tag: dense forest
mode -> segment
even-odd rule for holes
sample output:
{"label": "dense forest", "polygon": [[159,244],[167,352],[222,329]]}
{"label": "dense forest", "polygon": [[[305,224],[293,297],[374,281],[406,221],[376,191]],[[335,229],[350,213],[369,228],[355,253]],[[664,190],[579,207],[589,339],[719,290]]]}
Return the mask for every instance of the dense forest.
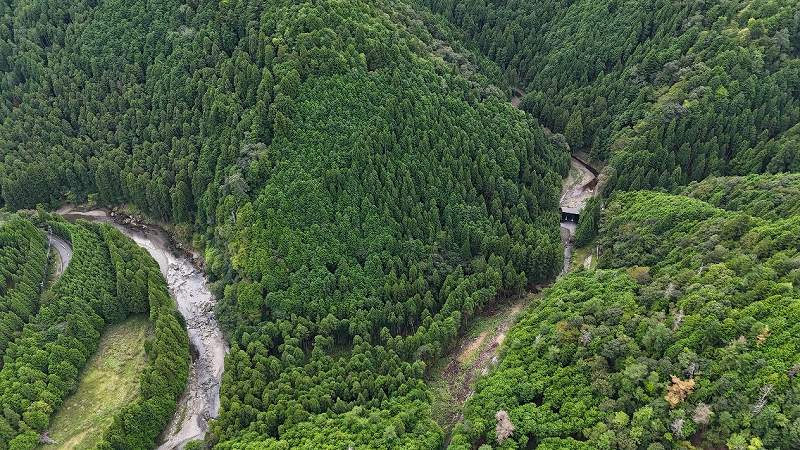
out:
{"label": "dense forest", "polygon": [[[800,11],[786,0],[583,0],[559,1],[407,0],[74,0],[0,0],[0,209],[55,208],[65,203],[120,206],[167,226],[200,253],[219,305],[215,312],[230,343],[221,390],[220,411],[203,445],[224,449],[411,448],[472,447],[535,448],[797,447],[800,425],[795,391],[798,275],[799,176],[778,173],[800,171]],[[47,242],[32,222],[13,217],[0,225],[0,449],[31,449],[78,378],[106,325],[146,310],[155,329],[139,399],[118,413],[100,445],[104,449],[151,448],[171,416],[188,375],[188,341],[157,266],[144,252],[110,227],[67,223],[42,213],[31,220],[47,224],[74,246],[75,256],[65,275],[43,293]],[[433,418],[428,380],[431,365],[456,347],[458,337],[484,308],[552,281],[563,267],[557,211],[561,184],[572,150],[604,162],[604,195],[588,201],[575,235],[577,245],[598,244],[601,271],[580,271],[556,282],[511,333],[500,365],[480,381],[451,440]],[[514,88],[525,90],[518,110],[507,99]]]}
{"label": "dense forest", "polygon": [[[603,214],[600,237],[601,271],[581,270],[558,281],[511,332],[503,361],[492,374],[479,382],[477,394],[466,403],[466,419],[454,436],[450,449],[469,449],[471,444],[498,443],[500,448],[693,448],[788,449],[800,446],[800,392],[795,377],[800,371],[797,336],[800,329],[800,216],[795,209],[800,199],[796,175],[750,177],[746,179],[710,179],[689,189],[694,196],[711,199],[724,210],[689,197],[648,192],[618,193],[611,198]],[[768,218],[750,215],[750,208],[740,208],[739,199],[757,205],[776,192],[775,186],[791,186],[793,191],[784,193],[784,201],[795,206]],[[501,427],[495,417],[498,411],[506,411],[512,427]]]}
{"label": "dense forest", "polygon": [[[44,233],[39,230],[29,221],[14,217],[7,221],[0,220],[0,358],[4,355],[7,346],[37,311],[42,284],[45,280],[47,267],[47,244]],[[0,368],[4,362],[0,360]]]}
{"label": "dense forest", "polygon": [[447,39],[453,33],[442,20],[401,3],[353,1],[120,2],[23,3],[4,14],[9,45],[4,50],[2,196],[9,209],[70,202],[127,203],[143,213],[194,234],[222,302],[218,314],[232,342],[222,387],[220,418],[213,424],[211,442],[222,448],[257,446],[315,447],[327,440],[384,448],[404,445],[437,447],[443,435],[431,416],[424,369],[451,345],[464,325],[487,303],[553,278],[562,263],[556,210],[560,180],[568,165],[568,153],[529,116],[513,108],[495,85],[492,64]]}
{"label": "dense forest", "polygon": [[738,1],[602,0],[482,1],[418,0],[458,25],[471,42],[505,69],[509,81],[527,91],[521,106],[554,131],[564,133],[573,150],[585,150],[600,159],[611,161],[614,171],[608,188],[637,190],[658,187],[667,189],[709,176],[800,171],[800,14],[796,2],[781,0]]}
{"label": "dense forest", "polygon": [[[71,224],[45,216],[35,216],[34,221],[48,225],[57,234],[72,244],[74,252],[72,261],[62,276],[28,307],[27,315],[5,350],[0,378],[0,404],[3,410],[0,420],[0,448],[18,450],[35,448],[40,443],[40,434],[48,429],[50,416],[74,390],[81,370],[95,349],[105,325],[122,321],[130,314],[149,312],[154,330],[152,341],[146,345],[148,365],[141,378],[141,394],[138,400],[118,413],[99,448],[106,449],[135,449],[152,448],[158,436],[174,412],[177,398],[183,391],[188,373],[189,361],[188,339],[158,268],[150,256],[113,228],[85,223]],[[30,248],[33,257],[38,247],[42,257],[30,259],[39,264],[38,270],[22,264],[5,266],[11,279],[20,281],[19,288],[24,289],[25,276],[37,276],[32,290],[38,295],[47,261],[43,234],[29,220],[16,217],[2,225],[3,239],[17,238],[20,244]],[[2,248],[12,256],[13,245]]]}
{"label": "dense forest", "polygon": [[722,209],[746,212],[749,215],[769,220],[774,220],[800,214],[800,174],[785,174],[781,176],[759,175],[752,175],[745,177],[724,177],[710,178],[698,183],[691,184],[678,193],[702,200]]}

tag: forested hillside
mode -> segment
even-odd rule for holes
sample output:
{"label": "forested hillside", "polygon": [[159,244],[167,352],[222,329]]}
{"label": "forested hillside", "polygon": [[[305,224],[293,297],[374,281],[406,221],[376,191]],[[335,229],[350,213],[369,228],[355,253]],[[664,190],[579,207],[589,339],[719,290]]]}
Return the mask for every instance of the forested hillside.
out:
{"label": "forested hillside", "polygon": [[[439,448],[448,440],[432,415],[427,369],[451,348],[474,316],[487,306],[553,280],[562,267],[557,205],[571,147],[607,163],[609,201],[594,197],[582,214],[576,242],[586,245],[599,233],[601,271],[576,273],[558,281],[510,334],[504,360],[479,385],[450,444],[457,450],[496,444],[504,448],[666,448],[689,444],[705,448],[794,448],[800,446],[800,418],[796,391],[800,228],[798,176],[775,173],[800,171],[800,18],[796,3],[780,0],[575,0],[571,1],[345,0],[74,0],[0,1],[0,209],[55,208],[65,203],[118,206],[164,224],[200,252],[219,304],[216,313],[230,343],[220,394],[220,415],[212,422],[205,444],[221,449]],[[187,380],[189,342],[153,260],[111,228],[42,217],[75,247],[75,258],[61,279],[40,297],[36,279],[44,276],[44,239],[32,224],[14,219],[0,225],[0,391],[0,449],[31,449],[76,381],[106,325],[147,310],[155,330],[139,399],[118,413],[99,446],[104,449],[152,448]],[[507,101],[508,86],[526,91],[518,111]]]}
{"label": "forested hillside", "polygon": [[510,82],[527,90],[521,106],[554,131],[564,133],[573,149],[584,150],[603,160],[610,160],[614,170],[610,189],[668,188],[710,176],[800,170],[800,125],[800,12],[795,1],[771,0],[747,1],[592,0],[494,1],[419,0],[459,26],[473,43],[505,69]]}
{"label": "forested hillside", "polygon": [[232,341],[222,387],[220,416],[212,428],[211,442],[224,449],[266,446],[320,448],[325,443],[376,448],[403,446],[433,448],[442,444],[442,432],[431,418],[429,394],[423,380],[425,368],[448,348],[469,319],[487,303],[552,278],[562,265],[556,209],[561,175],[567,171],[568,153],[550,141],[534,119],[508,105],[504,92],[488,82],[496,71],[452,41],[438,19],[396,1],[169,1],[159,3],[111,0],[47,5],[29,0],[4,7],[3,89],[2,124],[2,197],[9,209],[91,199],[103,204],[126,203],[156,219],[171,222],[194,234],[222,300],[219,316]]}
{"label": "forested hillside", "polygon": [[[794,211],[780,212],[766,220],[736,210],[727,211],[688,197],[646,192],[615,194],[604,210],[600,238],[602,270],[576,272],[557,282],[510,333],[504,358],[497,369],[479,383],[477,394],[467,402],[465,420],[454,436],[451,448],[468,449],[472,443],[502,443],[501,448],[686,448],[788,449],[800,446],[800,420],[796,376],[799,370],[797,334],[800,328],[800,216]],[[782,186],[798,187],[796,176],[752,176],[745,187],[731,188],[737,179],[712,179],[690,189],[724,207],[736,204],[735,197],[755,197],[763,189],[765,198]],[[511,425],[497,423],[497,411],[507,411]]]}
{"label": "forested hillside", "polygon": [[[75,389],[82,368],[97,346],[100,336],[107,324],[120,322],[130,314],[149,312],[154,329],[153,342],[147,347],[148,365],[142,377],[140,399],[118,413],[99,448],[110,449],[128,449],[151,448],[174,411],[177,398],[183,391],[188,371],[189,359],[188,339],[155,262],[132,242],[110,227],[67,223],[54,220],[47,223],[55,232],[73,245],[74,256],[66,272],[35,303],[41,308],[28,314],[3,355],[4,364],[0,373],[0,401],[3,411],[0,421],[0,449],[33,449],[39,444],[40,434],[47,430],[51,415]],[[27,231],[36,245],[42,245],[43,236],[30,221],[15,218],[11,223]],[[44,267],[45,258],[32,259]],[[20,276],[31,270],[21,267]],[[39,272],[35,292],[43,274]]]}
{"label": "forested hillside", "polygon": [[[47,243],[43,233],[34,226],[31,222],[14,217],[9,222],[0,222],[0,358],[4,355],[7,345],[38,310],[42,283],[45,281],[47,266]],[[0,359],[0,367],[4,364]]]}
{"label": "forested hillside", "polygon": [[745,177],[726,177],[710,178],[698,183],[693,183],[683,189],[682,194],[691,197],[699,199],[718,207],[728,210],[741,211],[753,216],[765,219],[774,220],[800,214],[800,174],[785,174],[780,176],[760,175],[752,175]]}

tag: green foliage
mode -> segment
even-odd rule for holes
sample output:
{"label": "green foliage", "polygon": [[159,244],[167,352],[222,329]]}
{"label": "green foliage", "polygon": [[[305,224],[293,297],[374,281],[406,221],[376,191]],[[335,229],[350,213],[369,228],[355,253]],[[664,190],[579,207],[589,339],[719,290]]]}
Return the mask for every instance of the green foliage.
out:
{"label": "green foliage", "polygon": [[[50,225],[56,233],[71,241],[74,252],[69,268],[42,298],[40,308],[9,345],[4,355],[5,364],[0,372],[0,404],[3,408],[3,415],[0,419],[0,448],[32,448],[29,442],[38,443],[38,433],[48,428],[50,416],[76,388],[79,374],[91,354],[96,350],[100,336],[106,324],[123,320],[129,313],[149,310],[155,333],[152,360],[142,376],[141,400],[120,412],[106,438],[114,449],[152,448],[156,438],[173,414],[177,398],[183,390],[188,376],[188,338],[176,315],[175,307],[166,290],[166,284],[155,263],[142,249],[110,227],[50,221]],[[130,418],[138,421],[132,429],[119,430],[118,423]],[[27,226],[33,229],[34,244],[41,245],[42,236],[29,222]],[[134,413],[137,407],[145,411],[144,415]],[[37,438],[30,441],[31,432]]]}
{"label": "green foliage", "polygon": [[795,2],[776,0],[754,1],[687,1],[592,0],[496,1],[417,0],[456,24],[478,48],[514,77],[527,92],[521,106],[554,132],[565,133],[571,146],[588,146],[593,157],[609,161],[616,170],[608,185],[612,189],[670,188],[709,176],[800,171],[800,123],[800,23]]}
{"label": "green foliage", "polygon": [[184,447],[185,450],[202,450],[204,447],[202,441],[194,440],[186,443]]}
{"label": "green foliage", "polygon": [[567,140],[573,150],[581,150],[584,145],[584,137],[585,133],[583,124],[582,113],[578,110],[576,113],[572,114],[565,128],[564,133]]}
{"label": "green foliage", "polygon": [[[726,212],[694,199],[648,192],[615,194],[603,214],[600,238],[602,271],[579,271],[560,279],[510,332],[501,364],[478,384],[477,393],[466,403],[464,424],[456,429],[452,448],[466,448],[463,443],[495,442],[495,412],[507,411],[516,430],[500,448],[676,448],[687,442],[703,448],[795,448],[800,442],[791,425],[799,421],[796,336],[800,329],[800,284],[795,283],[800,269],[800,215],[791,214],[766,222],[739,212]],[[743,189],[720,203],[736,204],[737,195],[756,196],[755,190],[790,183],[796,176],[753,178]],[[705,187],[725,189],[732,180],[708,180]],[[707,193],[701,186],[691,186],[689,191]],[[682,388],[681,395],[667,395]]]}
{"label": "green foliage", "polygon": [[597,235],[600,222],[602,203],[603,201],[601,197],[592,197],[587,202],[584,208],[581,212],[580,219],[575,234],[575,246],[580,247],[586,245]]}
{"label": "green foliage", "polygon": [[[220,444],[277,440],[309,447],[345,421],[362,422],[364,413],[376,420],[346,435],[355,442],[410,443],[418,436],[435,447],[442,436],[425,405],[429,394],[422,379],[426,366],[447,350],[469,319],[488,303],[554,277],[561,264],[556,208],[560,175],[568,169],[568,155],[550,140],[534,120],[507,103],[504,92],[488,81],[502,78],[497,67],[444,39],[454,34],[441,20],[396,1],[168,1],[158,2],[108,0],[42,6],[29,0],[12,6],[2,20],[30,34],[11,33],[0,57],[2,92],[0,131],[2,199],[11,208],[91,199],[105,205],[124,202],[155,219],[176,222],[194,231],[221,297],[218,316],[232,341],[221,392],[221,415],[212,426],[212,441]],[[149,283],[111,242],[108,257],[117,268],[111,281],[121,300],[101,302],[100,316],[111,323],[147,307]],[[143,436],[150,436],[163,409],[147,403],[134,406],[114,426],[107,444],[136,447],[148,441],[134,433],[134,417],[143,419]],[[387,411],[416,410],[399,425]]]}
{"label": "green foliage", "polygon": [[0,357],[2,357],[9,342],[17,336],[23,327],[38,311],[41,283],[45,280],[47,265],[47,246],[44,234],[29,221],[13,216],[9,221],[0,223]]}
{"label": "green foliage", "polygon": [[25,326],[20,335],[10,343],[4,356],[5,364],[0,372],[0,402],[6,411],[0,427],[0,448],[4,448],[18,433],[23,435],[30,430],[41,431],[47,426],[47,414],[42,417],[41,409],[33,405],[46,405],[50,411],[57,409],[65,397],[74,390],[79,372],[96,347],[103,325],[102,308],[113,296],[113,286],[108,268],[108,257],[99,238],[91,229],[77,225],[57,226],[73,244],[74,254],[69,268],[53,286],[41,305],[37,315]]}
{"label": "green foliage", "polygon": [[145,251],[114,228],[104,226],[101,230],[109,249],[117,280],[117,298],[119,306],[125,310],[125,315],[149,311],[149,317],[154,329],[154,338],[146,348],[149,363],[141,377],[141,391],[138,401],[128,405],[115,415],[113,423],[105,433],[100,448],[122,449],[144,449],[153,448],[158,437],[174,415],[178,398],[183,392],[189,376],[189,345],[187,333],[184,329],[157,264]]}
{"label": "green foliage", "polygon": [[219,445],[214,448],[237,450],[254,449],[321,449],[358,448],[369,449],[408,448],[433,449],[439,447],[442,439],[440,432],[435,428],[429,425],[422,427],[415,416],[430,416],[429,406],[425,399],[400,398],[399,401],[388,402],[379,408],[366,408],[358,406],[343,414],[327,413],[314,416],[310,420],[290,429],[278,439],[260,437],[254,433],[246,435],[242,438]]}
{"label": "green foliage", "polygon": [[[232,344],[221,389],[221,416],[211,424],[210,442],[221,448],[438,447],[444,439],[430,412],[424,369],[445,352],[476,312],[500,298],[552,279],[561,266],[556,209],[560,177],[568,168],[568,156],[531,117],[512,108],[492,81],[501,78],[495,67],[445,39],[457,34],[438,19],[397,0],[299,0],[20,2],[0,3],[0,197],[10,209],[90,200],[107,205],[125,203],[155,219],[176,223],[199,244],[220,299],[218,316]],[[684,428],[670,425],[691,413],[664,410],[667,377],[697,362],[710,383],[700,382],[695,395],[716,412],[699,439],[712,444],[793,446],[789,424],[795,419],[784,376],[756,364],[763,359],[784,371],[793,310],[785,295],[799,284],[794,206],[773,208],[774,224],[752,217],[794,194],[754,194],[714,184],[690,187],[698,199],[639,192],[615,198],[601,227],[599,199],[589,203],[576,238],[583,244],[600,232],[604,266],[630,270],[575,275],[556,285],[532,327],[542,327],[540,367],[512,367],[514,376],[499,379],[518,430],[504,446],[535,445],[547,448],[670,446],[700,429],[686,418]],[[789,2],[689,2],[613,0],[470,2],[431,0],[423,2],[455,23],[506,72],[507,82],[528,86],[521,106],[573,146],[612,163],[611,189],[672,188],[714,174],[774,173],[798,169],[799,104],[798,21]],[[187,343],[160,276],[150,260],[107,228],[57,225],[89,251],[10,347],[0,379],[0,395],[9,406],[0,421],[0,442],[22,449],[44,424],[42,402],[56,410],[105,326],[131,314],[148,310],[156,331],[139,401],[121,412],[104,438],[103,448],[149,448],[171,413],[185,378]],[[495,403],[480,391],[452,442],[458,449],[493,442]],[[718,337],[695,336],[722,323],[757,340],[766,330],[748,316],[771,328],[762,346],[744,349],[747,367],[730,369]],[[745,420],[742,406],[768,383],[777,406]],[[570,342],[584,316],[600,330],[595,347]],[[675,330],[660,322],[679,311],[694,318]],[[510,382],[534,373],[554,385]],[[780,313],[749,312],[748,305],[777,307]],[[771,418],[787,424],[777,431],[766,425]],[[743,210],[732,214],[700,200],[715,204]],[[597,378],[581,378],[589,366]]]}
{"label": "green foliage", "polygon": [[[457,74],[438,68],[427,52],[415,49],[413,31],[383,18],[380,12],[388,4],[352,1],[288,7],[283,5],[266,8],[263,18],[280,31],[296,28],[298,7],[330,28],[329,38],[343,41],[337,58],[348,62],[349,70],[326,75],[303,69],[303,40],[282,32],[276,37],[286,48],[272,62],[271,74],[280,74],[282,65],[300,66],[298,81],[291,69],[276,85],[291,85],[281,121],[276,121],[270,145],[252,148],[264,159],[265,181],[240,188],[239,178],[225,178],[232,189],[217,209],[215,234],[224,240],[231,266],[211,264],[216,275],[235,277],[225,287],[219,318],[233,336],[221,393],[221,415],[211,428],[222,449],[266,445],[324,449],[326,444],[378,448],[408,445],[438,446],[442,434],[430,415],[427,389],[422,380],[424,368],[443,353],[474,314],[498,296],[518,293],[525,285],[554,276],[560,260],[555,210],[558,171],[566,169],[566,158],[527,117],[496,97],[485,100]],[[399,425],[392,422],[396,410],[414,411]],[[366,64],[350,57],[350,46],[367,55]],[[369,38],[353,39],[360,32]]]}
{"label": "green foliage", "polygon": [[683,195],[699,199],[723,209],[729,210],[742,211],[752,216],[771,220],[800,214],[800,174],[785,174],[780,176],[764,175],[752,175],[744,177],[732,177],[710,178],[698,183],[693,183],[681,191]]}

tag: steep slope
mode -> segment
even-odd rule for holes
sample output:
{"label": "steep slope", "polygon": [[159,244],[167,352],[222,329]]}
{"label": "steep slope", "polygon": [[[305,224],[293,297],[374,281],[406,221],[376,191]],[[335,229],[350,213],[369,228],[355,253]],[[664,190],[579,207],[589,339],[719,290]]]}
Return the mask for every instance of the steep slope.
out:
{"label": "steep slope", "polygon": [[[346,73],[308,80],[301,85],[288,113],[293,123],[284,136],[274,135],[269,152],[276,152],[265,187],[238,206],[235,223],[217,227],[217,233],[229,240],[232,266],[241,280],[226,287],[221,320],[235,331],[225,379],[221,415],[215,426],[219,448],[323,448],[327,446],[437,448],[442,435],[431,417],[429,395],[423,380],[425,364],[434,361],[453,340],[475,311],[499,295],[507,295],[553,275],[559,259],[555,206],[558,175],[548,167],[564,167],[566,161],[535,125],[500,99],[481,101],[459,77],[437,67],[427,54],[402,47],[415,40],[404,30],[381,18],[378,9],[366,2],[353,2],[331,13],[315,7],[339,37],[374,21],[372,33],[382,27],[397,35],[400,48],[384,50],[400,58],[389,67],[360,66]],[[277,9],[270,14],[281,23],[295,21],[293,11]],[[226,215],[236,207],[235,196],[229,196]],[[374,34],[377,42],[389,42],[387,33]],[[357,39],[345,45],[362,46]]]}
{"label": "steep slope", "polygon": [[669,188],[709,176],[800,170],[800,155],[796,139],[800,114],[800,20],[795,1],[754,1],[580,0],[506,1],[423,0],[425,4],[457,24],[482,51],[506,69],[509,82],[528,89],[521,105],[554,131],[564,133],[573,149],[583,149],[602,159],[609,160],[614,170],[608,186],[613,189]]}
{"label": "steep slope", "polygon": [[[471,448],[471,444],[498,443],[500,448],[672,448],[692,445],[701,448],[796,448],[800,443],[798,431],[797,340],[800,306],[800,216],[791,213],[766,221],[738,212],[725,211],[695,199],[651,192],[635,192],[615,195],[604,210],[600,238],[602,271],[579,271],[557,282],[509,334],[503,359],[496,370],[479,382],[477,394],[467,402],[465,421],[457,430],[451,448]],[[747,190],[791,183],[795,176],[762,177]],[[708,180],[708,185],[729,186],[731,179]],[[504,410],[508,421],[494,417]]]}
{"label": "steep slope", "polygon": [[104,204],[126,203],[158,220],[171,221],[202,250],[220,302],[219,317],[232,342],[222,386],[221,411],[210,440],[221,448],[265,447],[318,448],[326,445],[386,448],[404,445],[436,448],[442,433],[430,417],[430,404],[423,377],[426,366],[444,352],[476,311],[490,302],[554,277],[561,263],[556,207],[561,175],[568,169],[568,154],[550,141],[534,119],[511,107],[481,68],[487,63],[445,39],[450,31],[400,1],[246,1],[146,2],[108,1],[49,5],[22,0],[4,14],[10,49],[6,49],[2,133],[2,197],[9,208],[92,199]]}

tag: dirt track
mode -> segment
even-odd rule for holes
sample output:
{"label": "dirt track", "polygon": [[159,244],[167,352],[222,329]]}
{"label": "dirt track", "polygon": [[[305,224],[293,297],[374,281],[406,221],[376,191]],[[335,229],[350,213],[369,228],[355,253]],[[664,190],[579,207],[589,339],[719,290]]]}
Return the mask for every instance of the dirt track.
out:
{"label": "dirt track", "polygon": [[524,92],[520,89],[518,88],[514,88],[512,97],[510,101],[512,105],[517,109],[520,105],[524,96]]}

